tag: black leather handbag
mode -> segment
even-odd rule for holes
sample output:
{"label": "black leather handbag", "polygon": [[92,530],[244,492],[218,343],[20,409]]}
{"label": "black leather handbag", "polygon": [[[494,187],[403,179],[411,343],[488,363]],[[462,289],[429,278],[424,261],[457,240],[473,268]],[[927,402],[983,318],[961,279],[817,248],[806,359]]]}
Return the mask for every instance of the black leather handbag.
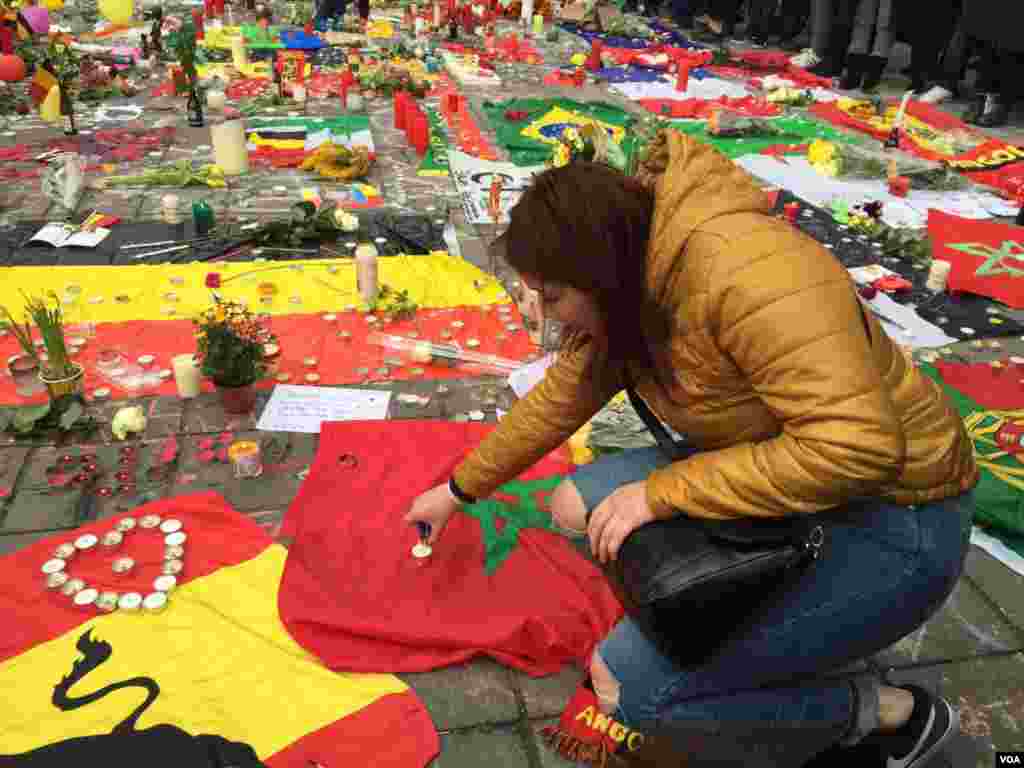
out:
{"label": "black leather handbag", "polygon": [[[603,566],[605,573],[629,614],[662,652],[685,666],[707,661],[731,638],[756,622],[764,610],[795,584],[819,556],[825,538],[824,527],[804,517],[766,520],[745,519],[726,521],[701,520],[681,514],[671,519],[649,523],[632,532],[624,541],[616,559]],[[631,386],[626,390],[634,407],[653,434],[662,452],[672,461],[683,460],[694,451],[674,440]]]}

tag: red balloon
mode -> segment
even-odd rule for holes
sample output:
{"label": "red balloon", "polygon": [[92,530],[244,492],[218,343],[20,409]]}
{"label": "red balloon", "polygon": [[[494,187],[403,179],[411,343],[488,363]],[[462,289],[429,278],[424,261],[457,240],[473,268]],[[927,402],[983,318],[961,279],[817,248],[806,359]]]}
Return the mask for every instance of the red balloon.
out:
{"label": "red balloon", "polygon": [[14,82],[22,80],[26,75],[27,72],[25,62],[19,56],[12,54],[0,55],[0,80],[8,82]]}

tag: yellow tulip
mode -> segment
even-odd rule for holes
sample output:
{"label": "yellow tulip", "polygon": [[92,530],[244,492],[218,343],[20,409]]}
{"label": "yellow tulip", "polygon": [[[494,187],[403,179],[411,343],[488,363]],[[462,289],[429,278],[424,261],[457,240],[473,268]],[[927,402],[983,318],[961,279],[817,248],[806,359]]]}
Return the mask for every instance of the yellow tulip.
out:
{"label": "yellow tulip", "polygon": [[53,123],[59,122],[61,116],[60,107],[60,87],[54,84],[50,89],[40,106],[40,118],[46,122]]}

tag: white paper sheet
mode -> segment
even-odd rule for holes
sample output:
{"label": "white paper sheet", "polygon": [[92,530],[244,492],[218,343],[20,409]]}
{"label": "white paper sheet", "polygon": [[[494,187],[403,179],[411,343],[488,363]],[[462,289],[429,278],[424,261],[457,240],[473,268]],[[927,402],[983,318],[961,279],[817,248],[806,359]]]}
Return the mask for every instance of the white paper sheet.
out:
{"label": "white paper sheet", "polygon": [[883,201],[882,220],[890,226],[920,229],[927,226],[928,209],[932,208],[958,216],[974,219],[986,219],[991,217],[990,209],[997,207],[989,194],[970,191],[945,192],[911,191],[906,198],[898,198],[888,192],[886,182],[879,180],[843,180],[826,177],[814,170],[805,157],[789,156],[784,162],[776,158],[762,155],[747,155],[734,161],[753,175],[786,189],[812,205],[828,208],[833,200],[841,199],[853,204],[874,200]]}
{"label": "white paper sheet", "polygon": [[921,318],[914,309],[898,303],[880,291],[873,300],[863,302],[871,307],[886,333],[899,344],[913,348],[929,348],[940,347],[957,342],[958,339],[946,335],[940,327]]}
{"label": "white paper sheet", "polygon": [[555,355],[552,353],[520,368],[509,375],[508,380],[509,385],[521,400],[527,393],[543,379],[546,371],[555,360]]}
{"label": "white paper sheet", "polygon": [[257,425],[259,430],[312,433],[318,433],[324,421],[381,420],[386,418],[391,397],[391,392],[292,385],[276,385]]}
{"label": "white paper sheet", "polygon": [[479,224],[493,224],[489,209],[490,184],[495,177],[499,177],[503,185],[501,195],[501,220],[496,223],[507,222],[508,212],[515,204],[532,181],[533,177],[545,170],[544,166],[519,167],[512,163],[483,160],[456,150],[449,150],[448,157],[451,178],[457,187],[468,222]]}
{"label": "white paper sheet", "polygon": [[1009,548],[999,540],[977,527],[973,527],[971,537],[971,543],[981,548],[1000,561],[1009,568],[1024,577],[1024,558]]}
{"label": "white paper sheet", "polygon": [[709,77],[700,79],[690,77],[686,92],[676,91],[674,80],[670,82],[626,82],[609,85],[610,89],[634,101],[641,99],[669,99],[680,100],[693,98],[713,100],[722,97],[743,98],[752,94],[743,83]]}

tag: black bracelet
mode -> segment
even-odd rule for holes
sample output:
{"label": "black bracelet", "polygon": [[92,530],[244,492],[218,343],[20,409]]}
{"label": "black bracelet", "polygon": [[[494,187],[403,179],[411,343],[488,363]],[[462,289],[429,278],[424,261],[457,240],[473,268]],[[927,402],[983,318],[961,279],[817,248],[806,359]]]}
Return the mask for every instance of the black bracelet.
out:
{"label": "black bracelet", "polygon": [[477,502],[477,499],[464,492],[456,483],[454,476],[449,479],[448,487],[453,496],[462,504],[473,504]]}

